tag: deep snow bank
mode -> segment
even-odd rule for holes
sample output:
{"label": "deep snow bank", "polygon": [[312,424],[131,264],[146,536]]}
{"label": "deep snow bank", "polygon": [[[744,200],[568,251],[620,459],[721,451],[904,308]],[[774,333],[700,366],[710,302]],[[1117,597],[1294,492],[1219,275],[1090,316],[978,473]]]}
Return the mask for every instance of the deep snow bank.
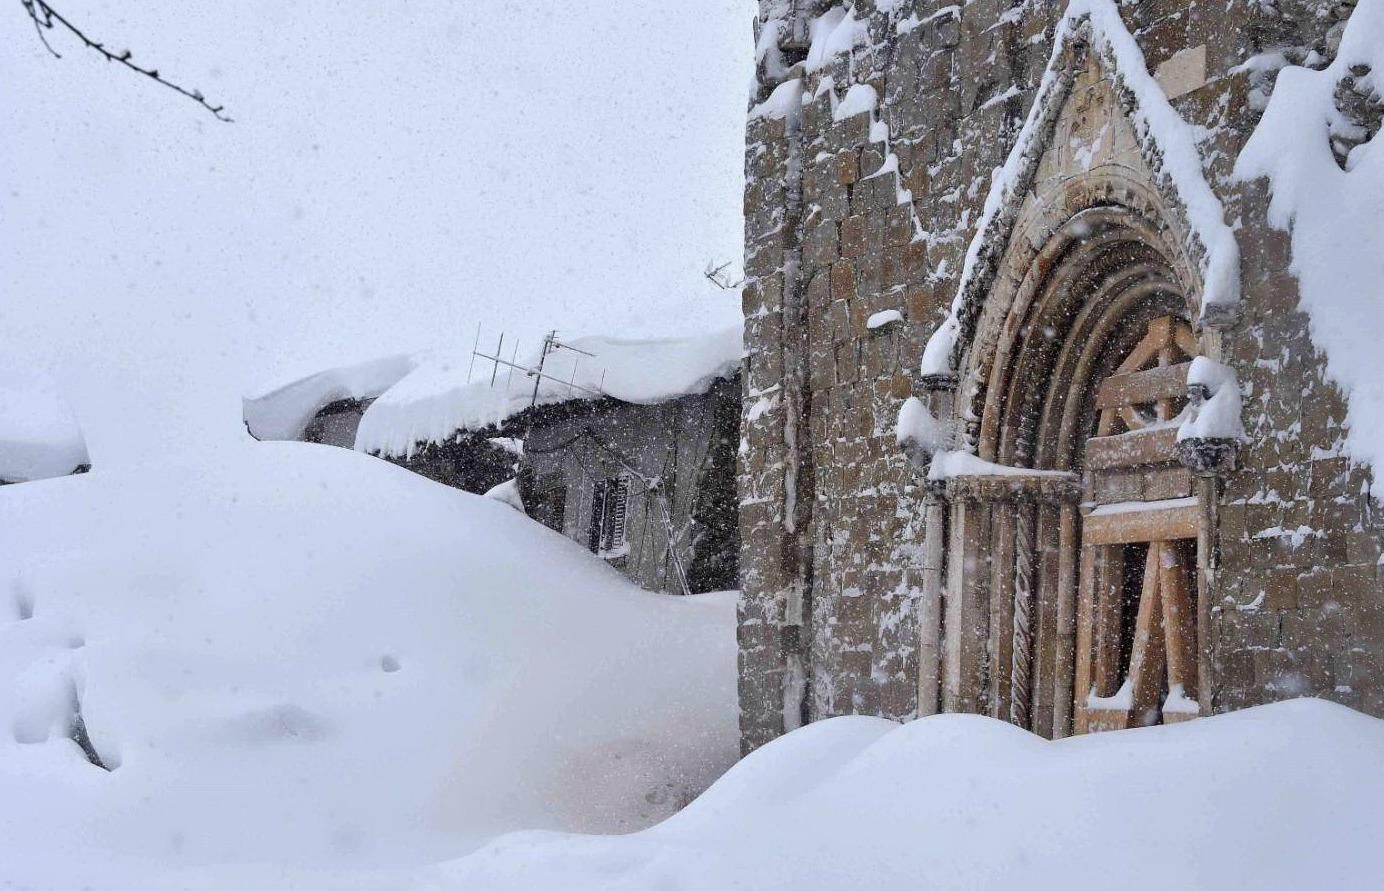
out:
{"label": "deep snow bank", "polygon": [[625,837],[587,838],[535,833],[510,836],[445,869],[449,888],[520,889],[796,889],[802,891],[984,889],[1362,889],[1378,887],[1380,838],[1384,836],[1384,722],[1323,702],[1298,700],[1183,724],[1048,742],[993,719],[959,715],[934,716],[901,727],[879,719],[841,718],[809,726],[765,747],[741,763],[687,809],[647,832]]}
{"label": "deep snow bank", "polygon": [[[0,489],[0,878],[28,888],[145,888],[162,879],[180,887],[286,887],[280,866],[259,873],[255,863],[288,864],[312,887],[348,887],[343,871],[409,867],[456,857],[504,831],[536,827],[609,833],[638,829],[668,814],[726,769],[736,756],[733,601],[729,594],[677,599],[641,592],[582,549],[496,501],[457,492],[356,452],[295,443],[251,443],[208,454],[206,466],[139,475],[103,472]],[[90,765],[68,735],[77,702],[94,748],[111,772]]]}

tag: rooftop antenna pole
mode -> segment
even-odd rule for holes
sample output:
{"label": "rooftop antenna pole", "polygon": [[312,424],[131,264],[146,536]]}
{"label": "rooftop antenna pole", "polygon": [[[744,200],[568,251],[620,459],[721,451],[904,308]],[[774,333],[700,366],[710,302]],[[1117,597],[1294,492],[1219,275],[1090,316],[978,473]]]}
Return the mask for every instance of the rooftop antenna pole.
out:
{"label": "rooftop antenna pole", "polygon": [[479,320],[477,324],[471,360],[468,370],[467,383],[471,383],[476,356],[479,346],[479,342],[481,334],[481,324]]}
{"label": "rooftop antenna pole", "polygon": [[517,363],[518,338],[514,342],[508,375],[506,389],[506,398],[510,395],[512,385],[514,369]]}
{"label": "rooftop antenna pole", "polygon": [[[494,387],[499,365],[498,357],[493,365],[490,386]],[[505,333],[501,332],[495,354],[496,358],[502,354],[502,350]]]}
{"label": "rooftop antenna pole", "polygon": [[552,349],[558,333],[554,330],[548,333],[544,339],[539,361],[536,371],[534,372],[535,382],[531,400],[531,407],[536,406],[540,385],[542,379],[547,356]]}

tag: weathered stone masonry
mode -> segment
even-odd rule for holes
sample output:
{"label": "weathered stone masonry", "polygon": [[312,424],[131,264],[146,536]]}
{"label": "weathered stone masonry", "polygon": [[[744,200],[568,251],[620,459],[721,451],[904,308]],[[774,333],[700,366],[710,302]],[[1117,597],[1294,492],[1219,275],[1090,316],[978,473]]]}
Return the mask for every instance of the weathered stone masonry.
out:
{"label": "weathered stone masonry", "polygon": [[[1005,162],[1051,57],[1056,4],[986,0],[964,3],[860,0],[844,20],[825,3],[760,0],[758,87],[747,129],[745,338],[748,353],[740,459],[742,600],[739,630],[743,746],[747,751],[806,721],[853,712],[902,719],[937,709],[935,653],[920,650],[919,619],[940,616],[942,592],[925,592],[929,571],[941,572],[944,544],[923,534],[938,501],[895,443],[895,420],[906,397],[926,391],[915,370],[924,345],[951,303],[994,168]],[[1378,572],[1381,536],[1364,468],[1352,464],[1341,443],[1344,403],[1312,344],[1290,272],[1287,236],[1266,225],[1263,187],[1231,182],[1230,169],[1255,123],[1273,75],[1245,60],[1276,48],[1298,62],[1312,51],[1327,59],[1350,3],[1234,3],[1152,1],[1120,6],[1126,23],[1179,115],[1200,129],[1204,174],[1237,228],[1243,297],[1238,313],[1198,332],[1202,354],[1216,354],[1239,376],[1248,438],[1235,471],[1209,483],[1211,525],[1204,564],[1203,711],[1218,711],[1309,692],[1384,715],[1384,617]],[[809,57],[814,19],[835,26],[849,51]],[[1058,186],[1037,182],[1033,191],[1121,203],[1078,176]],[[1117,99],[1067,113],[1113,116],[1125,113]],[[898,309],[904,320],[868,328],[872,315]],[[1095,67],[1090,95],[1118,95],[1097,87],[1111,75]],[[994,641],[976,657],[984,672]],[[1052,170],[1069,177],[1069,156]],[[984,702],[949,706],[984,711]]]}

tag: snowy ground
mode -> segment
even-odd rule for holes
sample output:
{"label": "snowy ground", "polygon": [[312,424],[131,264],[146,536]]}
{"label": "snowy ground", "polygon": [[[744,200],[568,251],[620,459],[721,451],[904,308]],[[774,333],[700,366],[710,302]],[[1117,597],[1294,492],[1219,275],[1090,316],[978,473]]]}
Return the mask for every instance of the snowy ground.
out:
{"label": "snowy ground", "polygon": [[[673,813],[735,760],[733,599],[728,595],[676,598],[639,592],[581,549],[497,501],[455,492],[346,449],[271,442],[210,453],[205,465],[91,474],[0,489],[0,841],[0,887],[30,889],[671,889],[1231,888],[1368,888],[1378,872],[1377,840],[1384,832],[1384,723],[1320,701],[1288,703],[1179,725],[1049,743],[989,718],[941,715],[903,726],[862,717],[812,724],[745,759],[682,812]],[[106,771],[89,764],[70,733],[75,702]]]}
{"label": "snowy ground", "polygon": [[[376,459],[339,449],[288,442],[209,451],[204,465],[111,471],[0,488],[0,886],[38,889],[180,887],[276,887],[291,874],[309,887],[345,888],[349,876],[455,859],[507,830],[542,828],[592,832],[634,831],[668,815],[725,770],[735,759],[733,595],[674,598],[641,592],[580,548],[498,502],[441,487]],[[110,772],[91,765],[69,736],[77,701],[92,745]]]}

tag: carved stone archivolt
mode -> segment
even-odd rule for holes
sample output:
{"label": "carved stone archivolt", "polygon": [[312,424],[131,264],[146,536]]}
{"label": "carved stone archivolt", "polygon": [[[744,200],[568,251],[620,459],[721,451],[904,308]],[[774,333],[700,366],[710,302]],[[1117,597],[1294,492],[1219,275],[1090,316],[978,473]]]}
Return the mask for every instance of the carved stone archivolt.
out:
{"label": "carved stone archivolt", "polygon": [[1030,192],[1013,212],[1014,226],[983,303],[965,319],[955,374],[926,381],[931,411],[964,429],[965,447],[1003,472],[956,476],[935,490],[926,515],[931,552],[924,571],[922,710],[985,712],[1048,736],[1179,719],[1196,713],[1206,667],[1198,641],[1204,640],[1205,556],[1210,550],[1206,491],[1218,466],[1187,468],[1177,444],[1177,421],[1186,404],[1189,359],[1220,352],[1215,330],[1194,331],[1202,286],[1180,213],[1154,183],[1112,87],[1094,62],[1073,83]]}

